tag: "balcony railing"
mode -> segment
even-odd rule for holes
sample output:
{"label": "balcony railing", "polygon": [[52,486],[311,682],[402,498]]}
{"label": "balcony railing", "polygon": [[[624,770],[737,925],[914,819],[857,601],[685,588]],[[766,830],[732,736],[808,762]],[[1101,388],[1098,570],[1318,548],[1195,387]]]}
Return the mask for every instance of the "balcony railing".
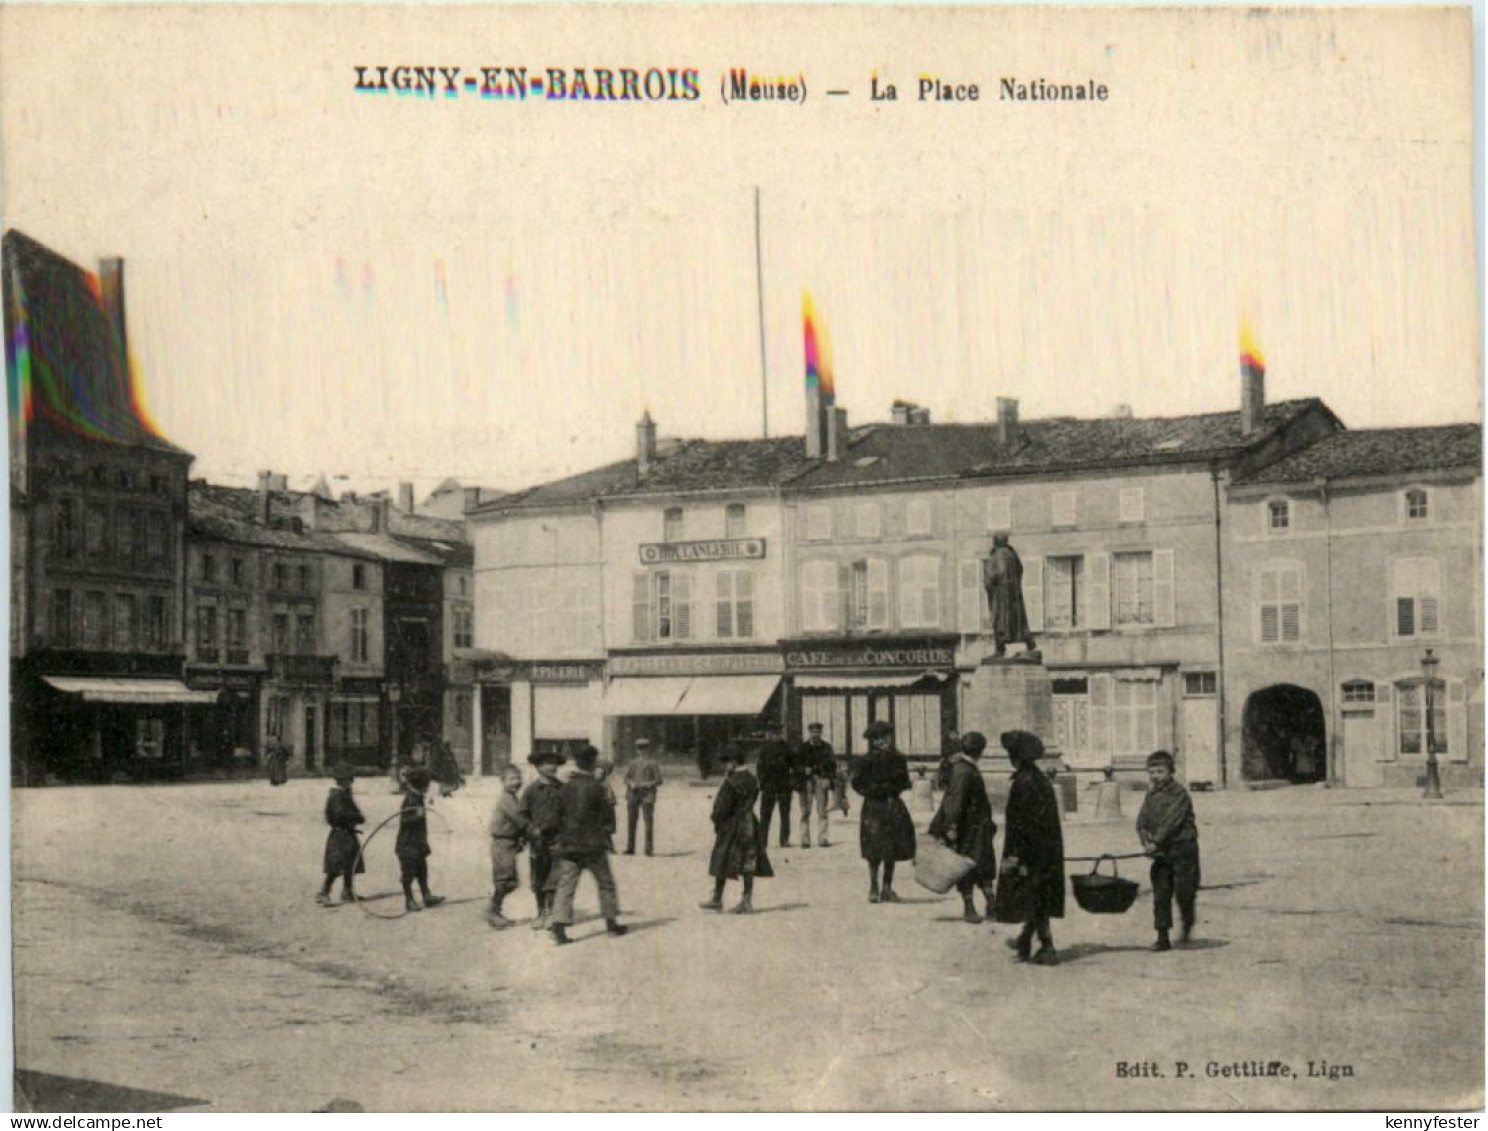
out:
{"label": "balcony railing", "polygon": [[278,653],[271,653],[266,656],[269,679],[284,683],[301,684],[330,684],[333,680],[337,656],[302,655]]}
{"label": "balcony railing", "polygon": [[225,657],[226,664],[239,666],[246,665],[250,662],[250,654],[248,648],[236,648],[230,647],[226,650]]}

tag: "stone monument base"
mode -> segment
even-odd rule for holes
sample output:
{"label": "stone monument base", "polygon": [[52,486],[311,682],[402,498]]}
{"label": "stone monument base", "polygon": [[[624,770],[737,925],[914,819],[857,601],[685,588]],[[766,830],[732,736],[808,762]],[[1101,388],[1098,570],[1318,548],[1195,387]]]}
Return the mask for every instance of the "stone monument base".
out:
{"label": "stone monument base", "polygon": [[1023,730],[1035,734],[1048,745],[1053,739],[1052,682],[1036,653],[1026,653],[1013,657],[986,657],[974,671],[964,697],[961,724],[962,733],[978,730],[987,737],[989,753],[1001,750],[999,738],[1004,731]]}

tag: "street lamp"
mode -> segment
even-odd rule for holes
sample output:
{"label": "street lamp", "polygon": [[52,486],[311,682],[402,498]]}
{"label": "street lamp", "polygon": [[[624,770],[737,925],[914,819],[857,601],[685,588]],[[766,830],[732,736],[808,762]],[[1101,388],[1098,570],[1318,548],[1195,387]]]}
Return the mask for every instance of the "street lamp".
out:
{"label": "street lamp", "polygon": [[1424,679],[1426,768],[1426,781],[1423,793],[1423,799],[1442,799],[1435,743],[1435,675],[1439,662],[1432,649],[1427,649],[1421,661]]}

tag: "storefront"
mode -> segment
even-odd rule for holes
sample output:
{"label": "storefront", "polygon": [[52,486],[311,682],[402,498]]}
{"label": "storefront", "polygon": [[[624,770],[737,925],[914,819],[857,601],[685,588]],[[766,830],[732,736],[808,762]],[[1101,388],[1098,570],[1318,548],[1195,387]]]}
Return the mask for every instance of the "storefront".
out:
{"label": "storefront", "polygon": [[570,756],[582,744],[602,745],[603,736],[602,705],[605,663],[597,660],[519,660],[487,658],[474,662],[475,716],[471,723],[479,745],[474,759],[482,775],[498,774],[508,763],[524,764],[535,750],[551,750]]}
{"label": "storefront", "polygon": [[245,770],[262,764],[259,731],[259,703],[261,672],[219,668],[187,668],[184,683],[193,690],[217,693],[217,702],[198,711],[188,714],[185,744],[188,771],[216,771]]}
{"label": "storefront", "polygon": [[347,677],[337,681],[326,702],[324,766],[328,772],[343,764],[367,771],[378,771],[387,769],[389,750],[383,736],[387,729],[385,717],[386,711],[381,681],[377,679]]}
{"label": "storefront", "polygon": [[648,737],[654,751],[673,761],[687,761],[710,769],[720,748],[731,742],[756,740],[762,730],[779,728],[786,714],[782,687],[783,661],[778,650],[732,650],[725,652],[611,652],[608,683],[603,698],[606,747],[621,762],[632,755],[637,737]]}
{"label": "storefront", "polygon": [[808,724],[821,722],[824,738],[839,754],[862,755],[868,750],[862,733],[872,721],[887,721],[894,727],[896,748],[912,759],[940,758],[945,732],[956,729],[957,711],[955,659],[955,636],[797,640],[785,642],[784,657],[789,692],[788,739],[801,742]]}
{"label": "storefront", "polygon": [[220,693],[210,690],[193,690],[179,679],[157,678],[46,675],[42,679],[38,734],[48,772],[65,780],[120,781],[182,776],[187,767],[186,734],[203,724],[203,713],[215,709]]}

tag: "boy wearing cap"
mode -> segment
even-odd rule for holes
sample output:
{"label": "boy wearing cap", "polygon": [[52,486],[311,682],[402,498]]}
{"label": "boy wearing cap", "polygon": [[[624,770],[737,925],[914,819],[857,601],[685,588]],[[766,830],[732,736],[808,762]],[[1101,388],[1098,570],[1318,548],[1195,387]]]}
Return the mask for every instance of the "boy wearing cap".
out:
{"label": "boy wearing cap", "polygon": [[1024,926],[1014,945],[1019,961],[1029,961],[1033,936],[1038,935],[1041,948],[1030,958],[1035,965],[1058,965],[1049,922],[1052,917],[1063,917],[1065,883],[1063,845],[1059,803],[1052,786],[1037,764],[1045,750],[1038,736],[1021,730],[1002,733],[1002,744],[1014,767],[1005,814],[1005,828],[999,903],[1011,900],[1015,892],[1020,898],[1014,902],[1024,913]]}
{"label": "boy wearing cap", "polygon": [[828,847],[829,791],[835,779],[836,763],[832,747],[822,738],[823,726],[820,722],[811,722],[807,728],[809,736],[797,753],[796,765],[799,776],[797,786],[801,813],[800,836],[802,849],[811,847],[810,822],[813,806],[817,814],[817,846]]}
{"label": "boy wearing cap", "polygon": [[956,885],[963,900],[965,921],[975,924],[983,920],[975,909],[973,892],[979,886],[982,890],[991,916],[995,900],[996,856],[994,837],[997,829],[985,783],[977,762],[986,746],[986,738],[978,732],[969,732],[961,739],[962,749],[952,757],[940,806],[927,832],[961,856],[972,860],[975,865]]}
{"label": "boy wearing cap", "polygon": [[561,785],[556,776],[557,768],[564,762],[564,756],[556,751],[546,750],[533,752],[527,760],[537,769],[537,776],[522,794],[519,811],[528,828],[531,882],[536,908],[532,929],[541,930],[546,926],[553,896],[553,860],[551,846],[559,827],[559,796]]}
{"label": "boy wearing cap", "polygon": [[527,833],[527,825],[521,814],[519,797],[522,781],[521,769],[510,764],[503,773],[503,790],[496,803],[488,828],[491,840],[490,849],[493,889],[489,918],[492,927],[503,928],[512,925],[502,912],[503,899],[519,887],[518,858]]}
{"label": "boy wearing cap", "polygon": [[608,858],[615,821],[614,806],[593,772],[600,753],[592,745],[585,745],[575,755],[575,770],[559,791],[559,828],[552,847],[556,866],[555,895],[551,907],[551,932],[558,946],[570,943],[565,930],[573,921],[573,905],[578,883],[584,870],[593,874],[599,889],[601,911],[609,934],[619,936],[627,932],[618,922],[618,894]]}
{"label": "boy wearing cap", "polygon": [[638,821],[643,815],[645,828],[645,854],[650,857],[654,852],[654,815],[657,792],[664,779],[661,768],[651,754],[649,739],[643,736],[635,740],[635,755],[628,765],[625,774],[627,809],[627,842],[626,855],[634,855]]}
{"label": "boy wearing cap", "polygon": [[[901,901],[891,886],[896,862],[915,859],[915,829],[907,809],[899,795],[911,788],[906,759],[892,747],[893,727],[885,721],[871,723],[863,735],[870,743],[870,751],[859,763],[853,775],[852,786],[864,799],[860,821],[860,849],[870,871],[869,903]],[[879,879],[880,865],[882,869],[882,888]]]}
{"label": "boy wearing cap", "polygon": [[1167,751],[1156,751],[1146,761],[1150,785],[1137,819],[1136,828],[1146,853],[1151,859],[1151,877],[1154,899],[1154,920],[1157,938],[1150,950],[1162,952],[1171,950],[1172,902],[1176,893],[1182,924],[1180,942],[1189,942],[1195,921],[1197,892],[1200,884],[1200,866],[1197,828],[1190,795],[1174,776],[1174,760]]}
{"label": "boy wearing cap", "polygon": [[407,788],[403,796],[395,852],[400,864],[400,878],[405,897],[405,911],[416,912],[422,909],[413,897],[412,888],[416,881],[426,907],[434,907],[444,902],[443,897],[432,895],[429,890],[427,857],[432,853],[427,834],[427,794],[432,778],[428,768],[415,765],[406,774]]}
{"label": "boy wearing cap", "polygon": [[323,864],[326,879],[315,901],[322,906],[332,906],[331,893],[332,885],[338,876],[343,879],[342,902],[351,902],[355,899],[352,874],[365,872],[365,865],[359,856],[358,826],[364,823],[364,817],[352,796],[353,770],[346,766],[338,766],[333,773],[334,785],[328,795],[324,811],[325,819],[330,828],[325,846]]}

